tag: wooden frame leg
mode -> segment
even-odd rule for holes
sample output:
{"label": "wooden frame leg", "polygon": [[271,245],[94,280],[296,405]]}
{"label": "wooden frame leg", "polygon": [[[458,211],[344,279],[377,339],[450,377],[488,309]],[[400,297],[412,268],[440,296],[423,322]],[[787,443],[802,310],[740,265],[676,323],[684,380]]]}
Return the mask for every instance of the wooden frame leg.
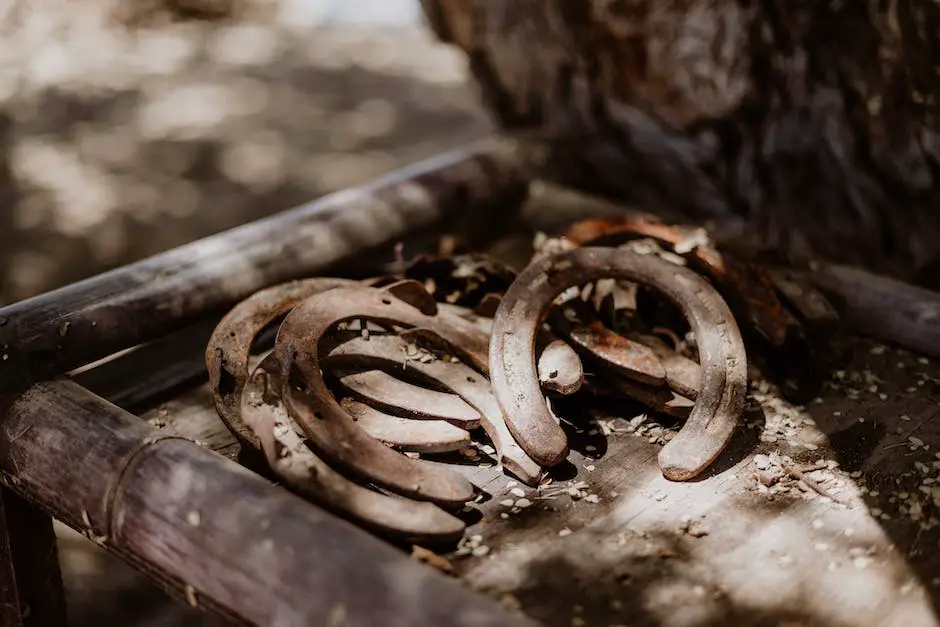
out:
{"label": "wooden frame leg", "polygon": [[66,608],[56,541],[52,518],[21,497],[6,488],[0,488],[0,627],[58,627],[67,625]]}

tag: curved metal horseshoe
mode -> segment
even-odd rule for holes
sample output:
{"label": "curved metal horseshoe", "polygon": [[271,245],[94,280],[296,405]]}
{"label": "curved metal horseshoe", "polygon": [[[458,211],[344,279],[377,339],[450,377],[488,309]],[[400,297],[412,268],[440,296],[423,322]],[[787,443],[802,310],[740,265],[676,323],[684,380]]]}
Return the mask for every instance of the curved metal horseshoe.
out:
{"label": "curved metal horseshoe", "polygon": [[433,470],[393,451],[363,431],[333,397],[324,380],[319,352],[321,340],[326,332],[338,323],[353,319],[363,319],[391,325],[423,328],[441,337],[455,355],[476,366],[486,366],[485,349],[487,342],[469,323],[456,317],[435,315],[436,304],[423,298],[416,289],[427,295],[414,281],[406,281],[380,289],[365,287],[339,288],[321,293],[302,302],[289,313],[278,331],[275,350],[285,381],[284,402],[316,452],[338,469],[370,481],[395,493],[420,500],[457,504],[472,499],[473,486],[460,474]]}
{"label": "curved metal horseshoe", "polygon": [[239,409],[242,391],[249,374],[249,355],[256,336],[272,322],[292,309],[301,301],[315,294],[339,287],[357,286],[357,281],[333,278],[315,278],[280,284],[257,292],[234,307],[217,325],[206,348],[205,357],[214,404],[223,423],[243,446],[258,449],[261,444],[256,436],[242,421]]}
{"label": "curved metal horseshoe", "polygon": [[490,366],[493,389],[511,432],[522,447],[533,459],[546,466],[556,465],[566,457],[568,449],[564,433],[551,415],[539,386],[533,347],[535,336],[555,298],[570,287],[605,278],[628,280],[653,287],[677,305],[688,319],[696,336],[701,362],[701,388],[693,410],[679,434],[662,449],[658,460],[664,475],[672,480],[686,480],[699,474],[721,453],[730,438],[742,410],[747,380],[747,366],[744,344],[731,312],[716,291],[698,274],[655,257],[610,248],[582,248],[539,259],[523,271],[504,296],[496,316],[490,348]]}
{"label": "curved metal horseshoe", "polygon": [[465,529],[464,522],[432,504],[384,495],[352,482],[331,468],[306,447],[292,418],[283,405],[281,395],[282,385],[279,365],[272,353],[266,357],[253,372],[244,386],[240,402],[241,418],[257,439],[264,444],[264,451],[270,468],[294,491],[378,533],[412,542],[459,540]]}
{"label": "curved metal horseshoe", "polygon": [[671,251],[687,259],[695,270],[711,278],[736,308],[739,316],[773,346],[779,347],[787,341],[794,322],[783,307],[770,279],[751,265],[722,254],[707,242],[695,242],[700,229],[667,224],[654,219],[628,217],[587,220],[572,225],[565,234],[565,238],[579,246],[596,246],[602,241],[618,238],[622,239],[651,238],[670,247]]}
{"label": "curved metal horseshoe", "polygon": [[[604,362],[620,373],[634,380],[647,385],[660,386],[667,383],[667,374],[663,364],[651,348],[632,339],[613,332],[605,326],[587,304],[576,299],[550,311],[548,317],[553,327],[567,340],[581,349]],[[576,319],[579,324],[572,324]]]}
{"label": "curved metal horseshoe", "polygon": [[584,381],[583,366],[577,353],[566,343],[561,339],[550,341],[538,356],[538,363],[537,370],[542,388],[563,395],[571,395],[579,390]]}
{"label": "curved metal horseshoe", "polygon": [[[776,279],[765,269],[720,252],[704,236],[704,230],[678,225],[670,225],[649,217],[633,218],[587,220],[571,226],[565,236],[572,244],[584,246],[627,239],[652,238],[687,260],[691,268],[709,278],[733,311],[755,352],[754,357],[771,377],[777,381],[784,396],[796,404],[803,404],[817,396],[823,384],[822,372],[832,366],[833,357],[830,353],[831,334],[814,332],[814,326],[824,326],[832,321],[831,307],[825,303],[825,297],[809,285],[800,302],[794,302],[786,292],[789,286]],[[803,304],[820,312],[819,307],[823,307],[821,325],[815,320],[800,319]],[[795,312],[783,305],[788,302]]]}
{"label": "curved metal horseshoe", "polygon": [[[340,377],[339,384],[351,395],[378,409],[419,421],[445,421],[466,430],[477,428],[480,423],[480,414],[457,396],[418,386],[391,376],[380,370],[363,371],[356,366],[356,372]],[[399,364],[402,360],[403,352],[394,355]],[[363,364],[352,364],[358,366]]]}
{"label": "curved metal horseshoe", "polygon": [[670,347],[657,336],[637,333],[628,334],[634,340],[650,349],[664,368],[667,386],[671,390],[677,394],[693,400],[697,398],[701,384],[701,368],[697,362],[678,353]]}
{"label": "curved metal horseshoe", "polygon": [[438,453],[453,452],[472,445],[469,432],[442,420],[417,420],[391,415],[364,403],[358,402],[348,397],[341,400],[341,405],[368,434],[392,448],[403,452],[426,453]]}
{"label": "curved metal horseshoe", "polygon": [[397,355],[401,355],[408,342],[397,335],[381,335],[368,338],[354,338],[336,347],[325,360],[329,367],[344,367],[353,364],[385,369],[395,372],[410,371],[451,391],[473,407],[482,417],[482,427],[492,441],[503,467],[527,485],[537,485],[542,475],[542,468],[528,456],[515,440],[507,427],[503,414],[493,394],[488,380],[475,370],[462,363],[441,360],[408,362],[405,366]]}

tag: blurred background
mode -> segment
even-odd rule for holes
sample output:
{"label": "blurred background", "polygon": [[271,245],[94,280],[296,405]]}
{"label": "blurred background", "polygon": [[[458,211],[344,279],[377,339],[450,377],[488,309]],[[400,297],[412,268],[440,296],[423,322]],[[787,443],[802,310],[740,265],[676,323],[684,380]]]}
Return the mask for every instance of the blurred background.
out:
{"label": "blurred background", "polygon": [[[7,0],[0,9],[0,305],[16,301],[315,198],[483,135],[491,128],[466,80],[465,61],[430,37],[414,0]],[[208,619],[170,601],[136,573],[112,559],[83,538],[62,527],[60,549],[73,625],[205,625]]]}
{"label": "blurred background", "polygon": [[472,89],[465,85],[465,63],[453,51],[433,41],[423,24],[417,0],[83,0],[12,0],[0,4],[0,304],[9,303],[257,218],[375,176],[485,133],[488,127]]}

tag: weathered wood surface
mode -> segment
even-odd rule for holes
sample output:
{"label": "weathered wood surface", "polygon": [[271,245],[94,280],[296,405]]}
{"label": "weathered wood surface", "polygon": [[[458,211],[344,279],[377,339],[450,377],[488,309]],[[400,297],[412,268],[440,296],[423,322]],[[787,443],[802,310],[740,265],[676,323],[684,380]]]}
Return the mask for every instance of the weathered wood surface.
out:
{"label": "weathered wood surface", "polygon": [[[627,625],[935,625],[940,566],[934,547],[938,544],[935,452],[940,436],[937,401],[930,393],[939,369],[891,350],[868,356],[869,344],[859,341],[850,379],[858,375],[857,383],[829,388],[821,401],[800,412],[767,395],[760,395],[765,418],[753,417],[716,474],[688,484],[671,484],[662,478],[654,462],[659,445],[630,433],[595,434],[593,443],[576,447],[587,455],[573,457],[578,474],[565,484],[584,480],[599,502],[574,501],[564,494],[543,502],[525,495],[536,504],[517,513],[498,504],[478,532],[491,550],[485,558],[460,562],[459,573],[469,581],[496,594],[510,592],[534,616],[550,624]],[[764,494],[757,480],[756,454],[785,453],[802,462],[835,460],[841,467],[809,474],[849,507],[829,501],[787,479],[781,483],[786,492]],[[493,500],[515,499],[501,477]],[[862,389],[857,399],[846,396],[848,389]],[[910,448],[921,440],[932,448]],[[610,426],[625,428],[618,420]]]}
{"label": "weathered wood surface", "polygon": [[134,345],[155,339],[184,326],[206,313],[220,310],[268,285],[317,272],[327,272],[338,263],[442,223],[478,221],[494,235],[504,219],[510,217],[527,195],[528,181],[518,167],[511,150],[496,140],[417,164],[363,186],[339,192],[281,214],[239,227],[60,289],[0,309],[0,388],[11,389],[39,378],[57,375]]}
{"label": "weathered wood surface", "polygon": [[[940,363],[860,339],[852,341],[853,360],[843,375],[828,385],[822,398],[802,409],[789,407],[770,393],[755,389],[751,404],[764,412],[753,414],[716,472],[689,484],[664,482],[655,464],[660,429],[626,432],[637,407],[609,405],[595,411],[594,420],[618,419],[604,426],[584,415],[591,406],[568,402],[563,415],[578,424],[570,465],[561,468],[554,482],[558,492],[533,493],[490,468],[464,467],[491,498],[479,505],[482,518],[468,530],[469,546],[449,556],[463,582],[524,610],[547,625],[766,625],[935,625],[940,596],[940,531],[937,526],[940,431]],[[208,328],[188,330],[76,377],[134,411],[165,434],[197,440],[233,459],[239,449],[214,412],[201,361]],[[826,490],[842,490],[833,496],[852,507],[829,501],[787,477],[768,490],[756,480],[755,454],[785,453],[802,463],[823,459],[837,461],[840,467],[809,473],[809,481],[823,481]],[[560,223],[585,215],[586,199],[552,190],[542,197],[536,189],[536,201],[525,208],[528,221]],[[531,232],[498,242],[493,252],[522,265],[530,255]],[[618,208],[590,204],[590,213],[610,213]],[[573,490],[581,499],[573,500],[567,492],[583,481],[585,489]],[[521,497],[532,503],[526,507],[514,507]]]}
{"label": "weathered wood surface", "polygon": [[940,292],[928,290],[897,281],[888,277],[872,275],[857,268],[844,266],[831,266],[813,274],[813,280],[818,287],[830,294],[837,294],[836,301],[840,302],[846,324],[858,333],[871,335],[909,347],[918,347],[920,351],[935,357],[940,357]]}
{"label": "weathered wood surface", "polygon": [[[940,416],[940,363],[860,339],[852,342],[853,359],[844,374],[828,385],[822,398],[802,409],[789,407],[771,394],[755,391],[765,415],[753,414],[716,472],[690,484],[664,482],[654,461],[660,445],[649,441],[659,430],[630,433],[622,418],[633,418],[639,408],[608,406],[595,413],[602,422],[618,415],[609,434],[570,402],[565,413],[584,433],[575,434],[571,465],[559,470],[557,496],[536,495],[490,468],[466,467],[472,479],[492,496],[479,506],[483,517],[469,529],[471,556],[449,556],[464,582],[527,612],[547,625],[802,625],[933,625],[940,600],[940,556],[933,549],[940,541],[937,521],[940,504],[932,479],[940,475]],[[146,363],[134,369],[118,360],[110,364],[109,389],[119,397],[120,372],[147,372],[150,376],[135,378],[129,406],[166,433],[198,440],[234,459],[238,447],[217,418],[198,363],[204,343],[173,350],[172,343],[147,355],[148,346],[123,361]],[[756,480],[755,456],[778,451],[800,461],[833,460],[841,466],[808,474],[812,478],[845,483],[837,498],[852,503],[850,508],[801,489],[792,477],[767,491]],[[586,199],[549,190],[543,197],[537,189],[535,201],[524,210],[529,221],[562,223],[585,214]],[[529,258],[531,234],[521,233],[497,243],[494,252],[521,265]],[[170,373],[182,374],[181,363],[190,363],[191,389],[182,393]],[[588,486],[573,501],[566,491],[583,480]],[[590,213],[609,213],[617,208],[590,204]],[[522,498],[533,503],[521,509],[507,504]],[[148,385],[157,395],[148,399]]]}
{"label": "weathered wood surface", "polygon": [[181,600],[221,615],[234,622],[264,625],[309,625],[470,626],[525,625],[531,623],[508,616],[494,603],[487,603],[429,569],[420,566],[368,534],[274,486],[249,471],[166,430],[161,432],[69,381],[54,381],[35,385],[17,398],[8,398],[0,428],[0,477],[3,483],[157,580]]}
{"label": "weathered wood surface", "polygon": [[0,625],[7,627],[64,627],[68,624],[62,578],[59,564],[56,538],[51,517],[9,489],[0,488]]}
{"label": "weathered wood surface", "polygon": [[[540,493],[516,484],[493,468],[464,467],[473,481],[490,495],[479,507],[483,517],[468,529],[469,546],[448,556],[464,583],[525,611],[546,625],[810,625],[814,626],[935,625],[940,595],[940,526],[940,457],[940,363],[861,339],[853,341],[851,365],[827,387],[821,399],[801,409],[788,406],[769,391],[751,390],[753,412],[715,473],[690,483],[669,483],[662,478],[655,460],[663,430],[656,427],[629,433],[638,408],[609,406],[588,412],[590,405],[573,401],[558,410],[574,423],[572,463],[559,469],[553,485]],[[172,399],[148,404],[137,398],[144,418],[167,434],[197,439],[232,456],[237,448],[215,414],[206,386],[200,385]],[[830,460],[839,465],[807,474],[845,506],[804,488],[791,475],[767,490],[756,478],[769,453],[791,455],[797,465]],[[567,492],[582,483],[575,501]]]}

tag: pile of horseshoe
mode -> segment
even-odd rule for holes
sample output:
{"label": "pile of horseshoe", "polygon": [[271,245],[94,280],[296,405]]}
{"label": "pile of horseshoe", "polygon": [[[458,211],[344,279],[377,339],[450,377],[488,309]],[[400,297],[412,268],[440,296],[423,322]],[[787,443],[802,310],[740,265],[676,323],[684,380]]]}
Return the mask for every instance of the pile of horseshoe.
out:
{"label": "pile of horseshoe", "polygon": [[[417,543],[449,542],[461,538],[466,528],[459,511],[476,497],[476,488],[454,463],[475,443],[493,451],[502,471],[533,487],[569,455],[564,420],[556,414],[559,397],[621,399],[684,422],[657,459],[665,477],[679,482],[699,475],[722,453],[738,426],[748,388],[749,360],[794,403],[813,399],[836,358],[832,346],[840,322],[832,305],[795,271],[738,260],[717,250],[702,231],[646,219],[578,221],[559,237],[542,241],[521,273],[483,254],[423,255],[404,264],[393,275],[360,281],[315,277],[264,289],[237,305],[217,326],[205,353],[217,414],[243,446],[262,454],[271,474],[289,489],[382,536]],[[256,351],[264,335],[274,335],[273,349]]]}

